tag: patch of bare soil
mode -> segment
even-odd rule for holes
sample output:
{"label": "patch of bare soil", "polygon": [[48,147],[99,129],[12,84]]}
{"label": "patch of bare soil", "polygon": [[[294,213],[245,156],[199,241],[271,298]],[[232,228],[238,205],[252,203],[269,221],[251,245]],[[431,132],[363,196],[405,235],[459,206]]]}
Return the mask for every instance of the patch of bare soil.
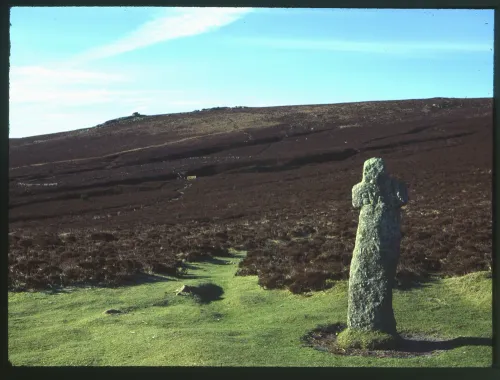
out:
{"label": "patch of bare soil", "polygon": [[247,250],[247,256],[240,264],[238,275],[258,275],[260,285],[268,288],[287,288],[296,293],[327,288],[335,279],[347,279],[359,215],[351,206],[351,189],[360,180],[364,160],[373,157],[383,157],[391,174],[409,184],[410,201],[402,210],[402,254],[397,274],[399,288],[411,288],[433,276],[460,275],[479,270],[489,270],[492,257],[491,173],[492,165],[492,99],[429,99],[392,102],[375,102],[332,105],[207,110],[188,114],[150,116],[110,123],[95,129],[13,140],[10,148],[9,209],[10,231],[9,286],[15,290],[85,283],[115,285],[133,282],[138,275],[166,274],[177,277],[186,272],[186,262],[227,255],[229,248]]}
{"label": "patch of bare soil", "polygon": [[382,358],[413,358],[419,356],[432,356],[458,347],[471,345],[492,346],[492,339],[475,337],[462,337],[451,339],[446,339],[418,334],[402,333],[396,347],[391,350],[382,350],[342,349],[336,346],[336,339],[339,333],[348,327],[344,323],[331,324],[333,325],[320,326],[304,335],[301,339],[304,347],[310,347],[317,350],[331,353],[336,355],[357,356],[364,356]]}

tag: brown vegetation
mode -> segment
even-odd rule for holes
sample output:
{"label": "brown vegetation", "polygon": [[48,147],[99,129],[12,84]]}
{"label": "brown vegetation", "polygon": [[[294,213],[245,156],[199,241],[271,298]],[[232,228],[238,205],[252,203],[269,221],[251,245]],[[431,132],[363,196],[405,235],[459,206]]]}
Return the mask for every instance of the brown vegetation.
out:
{"label": "brown vegetation", "polygon": [[377,102],[334,105],[206,110],[188,114],[141,117],[123,124],[111,123],[84,133],[80,131],[15,140],[11,141],[9,268],[9,288],[14,289],[32,289],[73,284],[118,285],[134,281],[139,273],[154,273],[177,276],[186,275],[187,262],[228,254],[229,247],[249,251],[238,271],[239,275],[258,274],[260,285],[270,288],[286,287],[297,293],[329,287],[335,279],[347,278],[359,213],[351,207],[351,187],[360,181],[363,161],[371,157],[383,157],[391,174],[410,185],[410,201],[403,211],[402,255],[398,272],[399,286],[409,286],[432,275],[454,275],[488,269],[491,262],[492,99],[431,99],[390,102]]}

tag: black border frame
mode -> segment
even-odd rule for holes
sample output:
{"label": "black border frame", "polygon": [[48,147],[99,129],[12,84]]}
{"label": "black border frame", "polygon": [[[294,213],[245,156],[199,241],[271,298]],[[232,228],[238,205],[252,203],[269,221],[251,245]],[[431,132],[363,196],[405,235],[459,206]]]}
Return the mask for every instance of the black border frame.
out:
{"label": "black border frame", "polygon": [[[381,8],[404,9],[495,9],[495,26],[500,25],[500,12],[496,11],[500,4],[494,0],[408,0],[404,1],[392,0],[330,0],[197,0],[155,1],[123,0],[119,1],[105,0],[100,1],[30,0],[11,0],[5,3],[1,2],[0,23],[0,92],[0,185],[0,228],[3,237],[0,241],[2,286],[5,291],[1,292],[2,325],[1,334],[3,367],[7,370],[8,377],[12,379],[90,377],[124,377],[136,378],[140,376],[172,376],[176,378],[213,376],[218,378],[225,377],[253,378],[258,377],[326,377],[330,378],[391,377],[408,379],[427,378],[431,379],[462,378],[494,379],[500,375],[500,352],[498,332],[500,317],[500,291],[497,277],[500,272],[500,260],[493,254],[493,359],[491,368],[309,368],[237,367],[227,368],[205,367],[38,367],[13,367],[8,360],[8,345],[7,314],[8,232],[9,116],[10,7],[21,6],[154,6],[162,7],[171,6],[203,6],[290,8]],[[493,252],[500,252],[499,205],[495,196],[500,190],[500,176],[496,175],[500,167],[500,149],[493,148],[500,145],[500,100],[499,96],[500,84],[498,45],[500,40],[500,28],[495,28],[494,74],[493,89],[494,102],[493,117],[493,135],[492,148],[494,153],[492,166]]]}

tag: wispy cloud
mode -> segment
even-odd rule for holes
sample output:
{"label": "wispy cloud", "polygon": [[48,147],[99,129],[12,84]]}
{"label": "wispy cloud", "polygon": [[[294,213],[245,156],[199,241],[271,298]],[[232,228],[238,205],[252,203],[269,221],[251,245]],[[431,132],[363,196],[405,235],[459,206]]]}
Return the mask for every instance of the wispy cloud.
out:
{"label": "wispy cloud", "polygon": [[[176,90],[155,90],[145,80],[143,70],[138,70],[136,73],[121,69],[110,71],[85,68],[93,66],[86,65],[100,59],[114,56],[169,40],[207,33],[234,22],[253,10],[245,8],[164,8],[156,10],[156,18],[146,23],[115,41],[95,47],[62,61],[54,62],[50,65],[12,66],[10,72],[10,91],[9,95],[11,131],[15,129],[18,136],[37,134],[32,129],[35,124],[45,133],[56,132],[61,129],[82,128],[134,111],[150,113],[163,113],[168,103],[170,112],[183,111],[204,105],[216,100],[201,93],[184,88],[180,91]],[[179,68],[166,68],[162,66],[163,79],[169,75],[178,75]],[[69,124],[61,122],[66,118]]]}
{"label": "wispy cloud", "polygon": [[113,42],[100,46],[91,49],[75,56],[69,63],[81,63],[114,56],[169,40],[206,33],[232,23],[252,11],[250,8],[174,8],[169,10],[169,14],[158,17],[142,25],[127,35]]}
{"label": "wispy cloud", "polygon": [[13,66],[10,70],[10,79],[16,83],[23,82],[28,82],[32,84],[41,83],[45,84],[50,83],[69,83],[74,84],[83,83],[122,82],[127,80],[126,76],[118,74],[115,72],[103,72],[92,70],[73,69],[61,68],[51,68],[43,66]]}
{"label": "wispy cloud", "polygon": [[325,40],[291,39],[269,38],[242,38],[234,41],[243,44],[280,49],[315,50],[346,52],[372,53],[401,55],[419,53],[461,53],[493,52],[493,42],[489,43],[420,42],[406,42],[402,43],[392,42],[369,42],[338,40]]}
{"label": "wispy cloud", "polygon": [[113,92],[106,87],[112,84],[127,82],[129,79],[124,75],[117,73],[102,72],[91,70],[51,68],[40,66],[13,66],[10,71],[10,84],[9,99],[11,104],[27,104],[32,103],[45,104],[55,102],[59,105],[70,105],[93,104],[112,101]]}
{"label": "wispy cloud", "polygon": [[[186,88],[180,89],[154,89],[144,85],[142,77],[130,72],[111,72],[93,70],[73,69],[63,69],[41,66],[12,66],[10,72],[9,111],[10,137],[20,137],[90,127],[110,119],[138,112],[149,114],[190,111],[196,108],[202,108],[217,101],[198,91]],[[165,109],[166,104],[169,108]]]}

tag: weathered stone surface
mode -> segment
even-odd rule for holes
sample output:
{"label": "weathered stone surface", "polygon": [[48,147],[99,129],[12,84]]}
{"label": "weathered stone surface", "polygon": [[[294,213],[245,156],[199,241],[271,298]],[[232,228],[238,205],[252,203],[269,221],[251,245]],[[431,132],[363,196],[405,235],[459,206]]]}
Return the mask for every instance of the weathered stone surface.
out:
{"label": "weathered stone surface", "polygon": [[388,176],[383,160],[379,158],[372,158],[364,162],[362,182],[355,185],[352,190],[352,203],[355,208],[361,208],[354,250],[350,268],[348,304],[348,327],[353,329],[379,331],[391,334],[396,334],[396,323],[392,307],[392,292],[400,250],[401,231],[400,226],[400,207],[408,202],[407,186],[403,183]]}
{"label": "weathered stone surface", "polygon": [[192,293],[195,288],[195,287],[190,286],[186,285],[183,285],[181,288],[176,291],[176,295],[184,295]]}

